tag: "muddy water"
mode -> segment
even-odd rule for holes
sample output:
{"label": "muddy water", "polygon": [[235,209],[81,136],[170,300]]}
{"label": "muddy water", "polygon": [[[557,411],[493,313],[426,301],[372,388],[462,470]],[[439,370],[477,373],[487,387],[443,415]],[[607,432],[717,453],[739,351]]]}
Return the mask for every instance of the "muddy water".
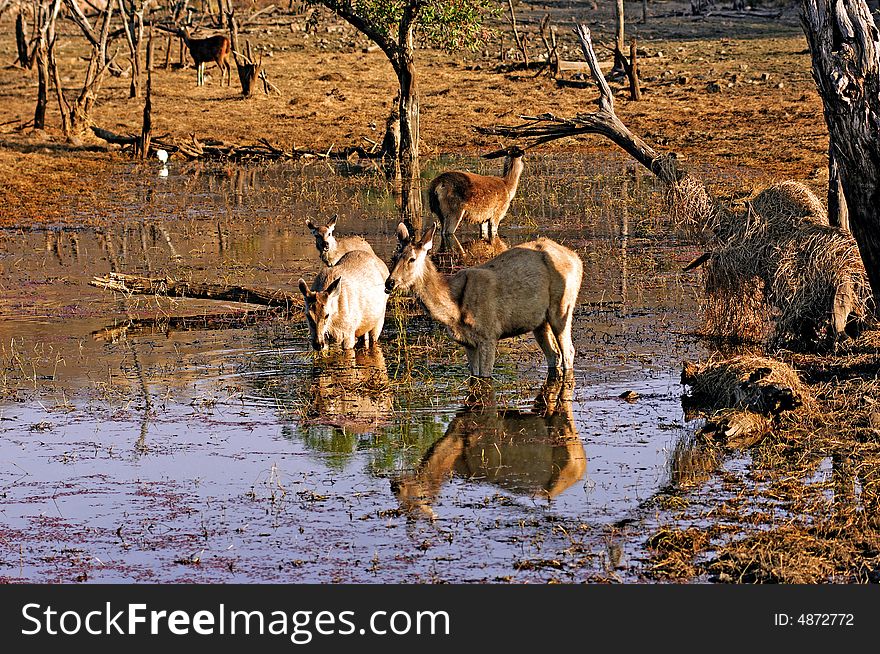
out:
{"label": "muddy water", "polygon": [[[99,207],[69,204],[82,229],[0,231],[0,578],[18,581],[320,581],[510,581],[583,580],[612,571],[618,578],[639,579],[638,540],[618,546],[614,536],[670,479],[673,451],[692,431],[681,410],[680,362],[704,354],[694,335],[699,294],[695,279],[677,272],[697,249],[666,223],[653,181],[618,158],[532,158],[500,236],[508,246],[545,234],[566,243],[584,258],[585,277],[574,327],[577,356],[574,380],[547,383],[543,356],[531,338],[503,343],[491,387],[467,379],[464,352],[428,320],[391,306],[379,353],[311,354],[302,318],[233,317],[245,307],[232,303],[116,295],[87,285],[90,278],[112,272],[295,289],[298,278],[312,279],[319,266],[304,219],[322,220],[338,212],[340,233],[364,233],[386,261],[394,244],[395,204],[375,178],[318,165],[247,168],[174,165],[166,178],[154,166],[117,165],[106,181],[106,202]],[[440,255],[444,266],[486,254],[473,225],[458,232],[464,255]],[[479,168],[484,162],[458,159],[431,162],[426,177],[451,164]],[[579,553],[577,566],[558,564],[560,551]]]}

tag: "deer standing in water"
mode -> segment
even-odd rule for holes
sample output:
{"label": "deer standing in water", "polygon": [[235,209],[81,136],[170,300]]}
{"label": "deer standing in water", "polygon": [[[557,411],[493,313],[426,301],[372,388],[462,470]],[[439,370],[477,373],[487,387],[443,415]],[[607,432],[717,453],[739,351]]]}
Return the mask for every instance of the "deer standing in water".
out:
{"label": "deer standing in water", "polygon": [[552,240],[543,238],[516,246],[479,266],[466,268],[447,278],[438,271],[428,255],[437,229],[435,224],[419,242],[412,239],[402,222],[398,227],[399,247],[385,285],[386,292],[391,293],[395,288],[412,289],[433,319],[444,324],[451,338],[465,347],[470,373],[478,377],[492,377],[497,341],[532,332],[545,356],[549,370],[573,370],[575,353],[571,331],[574,310],[582,280],[583,266],[577,254]]}
{"label": "deer standing in water", "polygon": [[428,192],[430,208],[440,221],[443,237],[454,234],[462,221],[480,225],[480,236],[489,240],[497,231],[499,223],[506,214],[517,189],[520,177],[524,167],[523,161],[524,151],[515,146],[485,155],[484,159],[505,156],[503,176],[489,176],[460,171],[450,171],[442,173],[432,180]]}
{"label": "deer standing in water", "polygon": [[227,86],[231,86],[231,66],[229,59],[231,48],[229,38],[224,35],[217,35],[204,38],[192,38],[187,27],[178,29],[178,34],[184,41],[188,48],[192,58],[197,67],[197,86],[204,86],[204,74],[206,62],[215,62],[220,70],[220,84],[222,87],[224,76],[227,81]]}
{"label": "deer standing in water", "polygon": [[325,226],[317,226],[307,219],[306,225],[315,238],[316,245],[320,258],[326,266],[333,266],[342,256],[351,251],[364,251],[374,255],[372,247],[365,239],[359,236],[336,238],[334,231],[339,215],[334,215]]}
{"label": "deer standing in water", "polygon": [[312,347],[316,350],[325,350],[330,343],[340,343],[343,349],[352,349],[361,338],[366,347],[377,342],[383,328],[387,298],[384,287],[388,272],[386,265],[374,254],[361,251],[352,251],[340,258],[334,266],[325,268],[317,275],[310,290],[302,278],[298,284],[305,301],[305,309]]}

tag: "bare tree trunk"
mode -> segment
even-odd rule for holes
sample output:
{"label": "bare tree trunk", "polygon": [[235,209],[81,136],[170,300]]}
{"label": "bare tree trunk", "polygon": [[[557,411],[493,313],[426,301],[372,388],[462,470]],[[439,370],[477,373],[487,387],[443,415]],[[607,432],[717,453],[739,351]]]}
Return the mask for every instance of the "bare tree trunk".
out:
{"label": "bare tree trunk", "polygon": [[626,65],[623,54],[625,46],[625,27],[624,0],[616,0],[615,7],[616,29],[616,35],[614,59],[613,69],[609,72],[609,76],[621,75],[626,72]]}
{"label": "bare tree trunk", "polygon": [[400,115],[400,102],[399,95],[394,98],[392,109],[386,122],[386,129],[381,148],[381,157],[384,162],[384,170],[386,179],[393,181],[399,181],[402,177],[400,166],[400,144],[401,138]]}
{"label": "bare tree trunk", "polygon": [[163,66],[165,70],[169,70],[171,66],[172,37],[173,36],[169,33],[167,37],[164,65]]}
{"label": "bare tree trunk", "polygon": [[49,31],[48,66],[56,92],[56,96],[58,103],[62,126],[62,131],[65,137],[69,139],[71,136],[70,116],[71,110],[63,91],[60,75],[57,64],[57,58],[55,52],[56,39],[53,26]]}
{"label": "bare tree trunk", "polygon": [[19,13],[16,18],[15,30],[17,53],[17,61],[22,68],[31,69],[33,64],[28,51],[27,26],[27,22],[23,10],[20,9]]}
{"label": "bare tree trunk", "polygon": [[516,44],[523,57],[525,67],[528,68],[530,64],[527,48],[525,42],[525,36],[521,36],[519,33],[514,9],[512,0],[508,0],[509,17]]}
{"label": "bare tree trunk", "polygon": [[414,58],[414,31],[418,9],[406,4],[399,28],[398,45],[399,50],[395,66],[400,88],[399,106],[400,124],[400,141],[399,158],[401,177],[401,202],[402,218],[413,233],[420,234],[422,226],[422,208],[420,182],[419,146],[420,132],[420,117],[419,96]]}
{"label": "bare tree trunk", "polygon": [[147,69],[146,96],[143,113],[142,131],[139,142],[137,145],[137,151],[141,159],[146,159],[149,155],[152,128],[151,103],[152,71],[153,43],[153,33],[151,27],[148,41],[146,65]]}
{"label": "bare tree trunk", "polygon": [[834,146],[832,142],[829,143],[829,177],[828,200],[828,217],[830,225],[849,230],[849,223],[848,210],[844,194],[840,168],[837,162],[837,158],[834,152]]}
{"label": "bare tree trunk", "polygon": [[630,87],[631,99],[637,101],[641,99],[641,92],[638,74],[637,53],[637,43],[635,38],[632,38],[630,45],[630,60],[627,67],[627,73],[630,83]]}
{"label": "bare tree trunk", "polygon": [[399,167],[401,175],[401,197],[402,217],[414,233],[420,233],[422,225],[421,214],[422,210],[420,184],[419,141],[419,101],[414,64],[410,58],[398,72],[400,87],[400,132]]}
{"label": "bare tree trunk", "polygon": [[833,160],[838,167],[849,216],[850,229],[857,243],[875,298],[880,294],[880,171],[880,36],[865,0],[802,0],[802,23],[811,49],[813,74],[824,105],[824,114],[834,149]]}
{"label": "bare tree trunk", "polygon": [[118,0],[118,4],[122,18],[123,28],[129,48],[131,65],[131,80],[129,92],[129,98],[140,98],[140,64],[139,49],[142,38],[143,26],[142,18],[143,12],[143,4],[140,11],[136,11],[133,6],[129,12],[125,6],[125,0]]}
{"label": "bare tree trunk", "polygon": [[38,73],[38,82],[37,101],[34,115],[33,124],[34,129],[45,129],[45,119],[48,100],[47,91],[49,77],[48,64],[48,45],[43,40],[38,44],[36,61]]}

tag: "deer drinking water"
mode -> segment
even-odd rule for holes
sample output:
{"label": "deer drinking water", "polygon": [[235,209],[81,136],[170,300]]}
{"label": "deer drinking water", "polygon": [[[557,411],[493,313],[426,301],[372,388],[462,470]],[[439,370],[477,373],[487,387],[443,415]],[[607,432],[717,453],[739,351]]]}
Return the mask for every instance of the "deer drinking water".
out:
{"label": "deer drinking water", "polygon": [[428,192],[430,208],[440,221],[443,236],[453,235],[462,221],[480,225],[481,237],[489,239],[497,232],[499,223],[506,214],[517,189],[520,177],[524,167],[523,161],[524,151],[516,146],[485,155],[484,159],[505,156],[503,173],[502,177],[481,175],[460,171],[444,172],[432,180]]}
{"label": "deer drinking water", "polygon": [[231,50],[230,40],[224,35],[217,35],[204,38],[192,38],[188,29],[184,27],[178,30],[178,35],[183,39],[189,50],[192,58],[197,67],[197,86],[204,86],[204,72],[206,63],[215,62],[220,70],[220,83],[222,87],[224,76],[227,81],[227,86],[231,85],[231,65],[229,61]]}
{"label": "deer drinking water", "polygon": [[387,298],[384,287],[389,272],[383,261],[373,254],[361,251],[352,251],[341,257],[334,266],[325,268],[319,273],[309,289],[303,279],[299,279],[299,288],[305,300],[305,308],[312,347],[316,350],[324,350],[333,342],[340,343],[343,349],[352,349],[362,337],[365,346],[376,343],[383,328]]}
{"label": "deer drinking water", "polygon": [[374,255],[372,247],[365,239],[359,236],[336,238],[334,231],[339,216],[335,215],[323,226],[317,226],[307,219],[306,225],[315,238],[316,246],[321,259],[326,266],[333,266],[344,255],[351,251],[364,251]]}
{"label": "deer drinking water", "polygon": [[461,270],[448,279],[439,273],[428,255],[437,229],[435,224],[419,242],[412,239],[402,222],[398,227],[399,248],[384,288],[389,293],[395,288],[412,289],[433,319],[445,325],[451,338],[465,347],[471,375],[491,378],[498,340],[532,332],[545,356],[549,370],[573,370],[575,352],[571,332],[574,309],[582,280],[583,266],[577,254],[552,240],[543,238],[516,246],[481,265]]}

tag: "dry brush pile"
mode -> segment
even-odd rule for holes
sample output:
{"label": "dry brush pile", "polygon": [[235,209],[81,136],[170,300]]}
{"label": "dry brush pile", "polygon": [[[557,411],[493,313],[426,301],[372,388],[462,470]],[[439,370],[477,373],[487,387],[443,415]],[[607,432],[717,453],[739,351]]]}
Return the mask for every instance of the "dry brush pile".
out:
{"label": "dry brush pile", "polygon": [[713,234],[706,263],[705,276],[707,333],[718,338],[740,342],[765,341],[771,346],[800,350],[811,350],[835,345],[849,327],[861,325],[867,317],[870,288],[856,242],[846,230],[828,225],[826,209],[812,191],[799,182],[786,181],[767,188],[747,201],[741,210],[735,211],[715,204],[701,182],[686,176],[669,186],[668,199],[674,217],[679,221],[710,230]]}

